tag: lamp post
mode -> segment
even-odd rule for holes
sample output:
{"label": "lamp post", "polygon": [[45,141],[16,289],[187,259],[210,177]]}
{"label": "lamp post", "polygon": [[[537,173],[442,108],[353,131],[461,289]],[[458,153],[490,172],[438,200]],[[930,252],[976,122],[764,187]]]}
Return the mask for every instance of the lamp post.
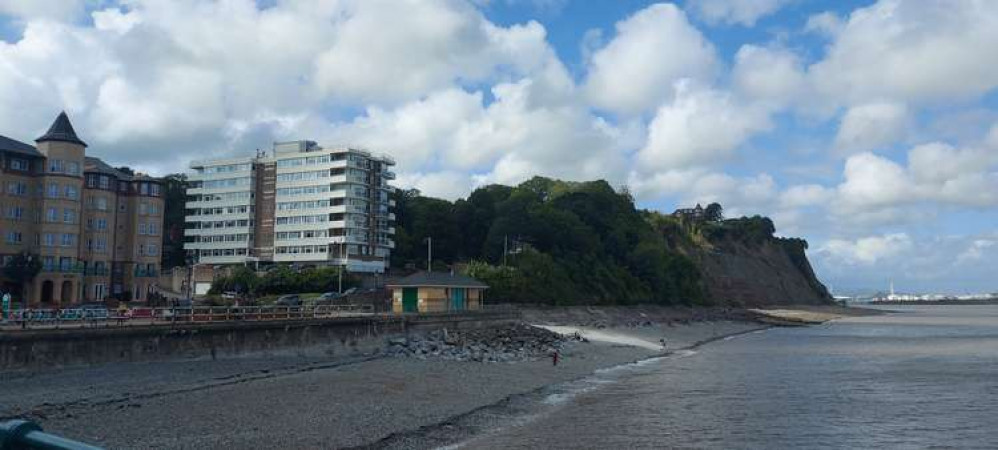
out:
{"label": "lamp post", "polygon": [[427,250],[427,261],[428,259],[427,268],[427,272],[432,272],[432,237],[428,237],[427,236],[426,241],[428,245]]}

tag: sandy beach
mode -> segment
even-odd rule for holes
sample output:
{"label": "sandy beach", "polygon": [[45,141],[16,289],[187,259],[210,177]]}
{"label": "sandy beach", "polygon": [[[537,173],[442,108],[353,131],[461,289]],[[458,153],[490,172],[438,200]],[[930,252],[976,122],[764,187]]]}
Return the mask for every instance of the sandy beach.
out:
{"label": "sandy beach", "polygon": [[649,321],[625,320],[621,323],[598,320],[564,320],[558,317],[524,314],[549,329],[562,333],[579,334],[586,340],[566,343],[557,367],[546,357],[516,363],[489,363],[395,358],[373,355],[343,359],[300,358],[291,356],[224,360],[119,364],[45,372],[1,374],[0,417],[27,415],[42,424],[47,430],[112,448],[328,448],[375,445],[389,437],[452,420],[480,408],[548,386],[582,378],[599,369],[620,365],[763,327],[759,323],[723,320]]}

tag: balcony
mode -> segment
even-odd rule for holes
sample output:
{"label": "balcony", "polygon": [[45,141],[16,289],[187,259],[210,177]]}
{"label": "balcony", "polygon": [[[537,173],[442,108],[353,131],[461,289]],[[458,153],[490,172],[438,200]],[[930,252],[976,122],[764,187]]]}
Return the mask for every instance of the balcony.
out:
{"label": "balcony", "polygon": [[386,180],[392,180],[396,179],[396,176],[394,172],[388,171],[384,171],[386,172],[382,172],[382,177]]}
{"label": "balcony", "polygon": [[75,274],[83,273],[83,266],[78,264],[79,265],[67,266],[43,266],[40,272],[49,273],[59,273],[70,274],[77,273]]}
{"label": "balcony", "polygon": [[93,267],[89,267],[83,270],[83,274],[86,276],[107,276],[110,272],[108,268],[104,267],[98,268]]}

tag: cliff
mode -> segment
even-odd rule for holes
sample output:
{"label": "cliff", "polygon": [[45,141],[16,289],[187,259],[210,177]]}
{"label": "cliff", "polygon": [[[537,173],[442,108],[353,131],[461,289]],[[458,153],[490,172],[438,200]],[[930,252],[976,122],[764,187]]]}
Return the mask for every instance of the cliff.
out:
{"label": "cliff", "polygon": [[755,217],[730,220],[714,223],[703,223],[685,227],[687,239],[670,239],[674,249],[690,258],[700,271],[704,292],[709,303],[748,307],[785,304],[825,304],[833,301],[827,289],[817,278],[806,256],[807,242],[801,239],[773,237],[773,223],[767,218]]}

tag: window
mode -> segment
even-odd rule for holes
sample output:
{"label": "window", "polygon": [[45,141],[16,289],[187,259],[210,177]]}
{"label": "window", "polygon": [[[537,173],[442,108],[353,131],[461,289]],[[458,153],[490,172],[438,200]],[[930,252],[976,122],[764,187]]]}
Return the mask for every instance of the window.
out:
{"label": "window", "polygon": [[104,252],[106,249],[107,245],[107,241],[105,237],[99,237],[94,240],[94,251],[100,252]]}
{"label": "window", "polygon": [[97,181],[98,177],[97,175],[89,174],[91,175],[86,175],[86,186],[89,188],[96,188],[97,186]]}
{"label": "window", "polygon": [[143,235],[147,234],[147,228],[146,223],[139,223],[138,226],[138,233],[139,235]]}
{"label": "window", "polygon": [[107,228],[107,220],[103,218],[99,218],[98,220],[97,218],[96,225],[98,230],[106,230]]}
{"label": "window", "polygon": [[106,211],[107,209],[107,198],[106,198],[102,196],[96,198],[96,208],[101,211]]}
{"label": "window", "polygon": [[9,182],[7,186],[7,191],[9,195],[23,196],[27,195],[27,185],[22,182]]}
{"label": "window", "polygon": [[72,247],[75,243],[75,234],[65,233],[61,237],[61,245],[64,247]]}
{"label": "window", "polygon": [[157,197],[160,196],[160,186],[157,184],[151,184],[150,187],[150,195]]}
{"label": "window", "polygon": [[29,171],[29,164],[28,160],[16,158],[12,158],[10,161],[10,167],[12,170]]}
{"label": "window", "polygon": [[58,209],[56,208],[48,208],[46,214],[46,221],[49,222],[57,222],[58,220]]}
{"label": "window", "polygon": [[50,270],[54,268],[55,266],[55,258],[51,256],[45,256],[43,259],[43,267],[46,269]]}
{"label": "window", "polygon": [[42,245],[45,246],[50,247],[55,246],[55,235],[47,233],[43,234]]}
{"label": "window", "polygon": [[22,236],[21,232],[13,231],[9,231],[6,235],[6,243],[11,244],[20,244],[22,241]]}
{"label": "window", "polygon": [[94,219],[92,218],[87,218],[86,223],[86,228],[89,230],[93,229],[94,225]]}
{"label": "window", "polygon": [[16,220],[20,220],[23,216],[24,212],[24,208],[19,206],[12,206],[7,209],[7,218]]}
{"label": "window", "polygon": [[148,211],[150,215],[158,215],[159,213],[159,209],[157,204],[153,203],[152,202],[149,206],[149,210]]}
{"label": "window", "polygon": [[78,199],[78,190],[75,186],[71,186],[67,185],[66,187],[65,185],[65,197],[69,199],[75,200]]}
{"label": "window", "polygon": [[101,176],[99,180],[99,187],[102,189],[109,189],[110,179],[108,176]]}
{"label": "window", "polygon": [[138,214],[141,215],[146,215],[147,213],[148,208],[148,204],[145,202],[140,202],[139,205]]}
{"label": "window", "polygon": [[63,161],[56,159],[49,159],[49,172],[54,173],[61,173],[64,171],[63,166]]}
{"label": "window", "polygon": [[158,233],[158,225],[155,223],[149,223],[148,225],[148,229],[147,231],[148,235],[157,235]]}
{"label": "window", "polygon": [[149,183],[139,183],[139,191],[141,195],[148,195],[149,193]]}
{"label": "window", "polygon": [[58,198],[59,196],[59,187],[58,183],[51,183],[48,185],[47,196],[49,198]]}
{"label": "window", "polygon": [[75,162],[69,162],[67,165],[67,173],[73,175],[78,175],[80,172],[80,168],[79,163]]}
{"label": "window", "polygon": [[75,210],[71,209],[64,209],[63,216],[63,221],[66,223],[75,223],[76,221],[76,214]]}
{"label": "window", "polygon": [[67,271],[71,270],[73,267],[73,258],[67,257],[61,257],[59,260],[59,266],[60,270]]}

